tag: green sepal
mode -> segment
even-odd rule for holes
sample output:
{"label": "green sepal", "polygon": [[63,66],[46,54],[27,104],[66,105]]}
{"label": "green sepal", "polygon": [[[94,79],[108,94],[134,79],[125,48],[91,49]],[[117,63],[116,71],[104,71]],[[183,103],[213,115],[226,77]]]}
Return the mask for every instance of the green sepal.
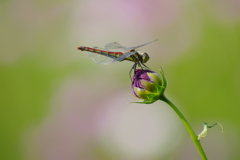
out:
{"label": "green sepal", "polygon": [[167,85],[167,80],[164,74],[164,72],[162,68],[160,68],[159,72],[160,70],[160,74],[162,79],[162,84],[166,89]]}
{"label": "green sepal", "polygon": [[160,98],[163,94],[165,90],[166,89],[162,86],[158,86],[160,85],[153,83],[157,89],[157,92],[153,93],[141,93],[140,96],[142,97],[136,97],[142,99],[142,101],[138,102],[134,102],[134,103],[149,104],[153,103],[158,100],[160,99]]}

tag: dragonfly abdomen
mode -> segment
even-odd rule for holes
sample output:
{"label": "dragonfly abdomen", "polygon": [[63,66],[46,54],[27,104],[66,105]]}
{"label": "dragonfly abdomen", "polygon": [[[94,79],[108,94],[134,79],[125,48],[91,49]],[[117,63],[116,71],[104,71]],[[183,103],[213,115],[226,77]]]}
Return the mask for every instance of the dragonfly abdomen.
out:
{"label": "dragonfly abdomen", "polygon": [[82,51],[86,51],[95,53],[100,54],[105,56],[110,57],[114,59],[119,57],[124,53],[120,52],[113,52],[101,50],[93,48],[81,46],[82,47],[78,47],[78,49]]}

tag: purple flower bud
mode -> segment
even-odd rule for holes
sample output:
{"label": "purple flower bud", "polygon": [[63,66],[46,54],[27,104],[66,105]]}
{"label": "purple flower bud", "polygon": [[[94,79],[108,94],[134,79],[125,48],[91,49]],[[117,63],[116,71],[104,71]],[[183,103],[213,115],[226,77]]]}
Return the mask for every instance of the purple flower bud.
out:
{"label": "purple flower bud", "polygon": [[143,103],[147,104],[155,102],[157,100],[159,100],[162,95],[167,85],[167,82],[165,78],[162,70],[160,70],[160,72],[161,76],[155,72],[153,71],[147,70],[137,69],[134,74],[132,83],[132,87],[134,94],[137,98],[143,100],[137,103]]}

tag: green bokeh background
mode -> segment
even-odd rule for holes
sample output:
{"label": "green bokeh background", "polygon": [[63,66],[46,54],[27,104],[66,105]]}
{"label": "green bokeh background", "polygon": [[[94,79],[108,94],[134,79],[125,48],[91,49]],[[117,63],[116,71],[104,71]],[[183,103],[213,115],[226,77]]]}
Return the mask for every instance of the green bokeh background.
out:
{"label": "green bokeh background", "polygon": [[[74,40],[70,40],[68,36],[69,32],[69,20],[72,16],[67,12],[75,5],[75,1],[67,3],[68,7],[50,20],[32,24],[31,19],[27,20],[30,24],[20,24],[21,20],[14,17],[14,11],[18,6],[16,1],[1,1],[0,12],[1,21],[0,28],[1,55],[0,68],[0,105],[0,159],[7,160],[26,160],[22,137],[24,132],[30,127],[37,125],[42,122],[48,113],[51,100],[57,92],[59,86],[67,77],[76,75],[81,77],[85,80],[91,79],[96,87],[104,82],[100,77],[92,80],[97,71],[98,67],[93,62],[86,58],[82,59],[82,57],[87,55],[80,54],[76,49],[80,44]],[[227,159],[240,159],[240,155],[239,151],[240,145],[240,126],[239,118],[240,108],[240,18],[239,14],[234,20],[226,21],[217,19],[204,9],[208,2],[201,2],[201,5],[195,4],[191,4],[193,9],[197,9],[204,19],[202,22],[201,34],[197,38],[197,42],[188,49],[174,58],[159,62],[155,59],[150,63],[151,69],[157,70],[162,65],[169,82],[169,86],[166,94],[173,98],[177,105],[181,106],[187,114],[187,118],[195,130],[200,128],[200,124],[205,121],[211,124],[218,122],[224,126],[224,132],[222,135],[219,128],[211,129],[212,133],[209,133],[209,137],[202,140],[207,155],[212,153],[213,148],[208,148],[208,143],[214,143],[217,141],[211,141],[211,137],[217,135],[218,141],[223,141]],[[103,79],[112,84],[112,88],[117,85],[130,90],[127,70],[131,65],[120,68],[118,64],[118,69],[105,73]],[[55,6],[64,3],[55,1],[51,3],[36,2],[35,3],[41,14]],[[173,159],[177,159],[179,153],[185,145],[179,146],[178,151]],[[185,10],[186,18],[191,14],[191,10]],[[156,29],[153,33],[160,35]],[[171,159],[171,156],[166,156],[165,159]],[[35,25],[33,27],[24,27],[28,25]],[[107,95],[107,90],[102,92]],[[193,19],[188,18],[189,22]],[[82,42],[86,41],[80,38]],[[116,39],[110,39],[112,42]],[[23,3],[31,3],[27,1]]]}

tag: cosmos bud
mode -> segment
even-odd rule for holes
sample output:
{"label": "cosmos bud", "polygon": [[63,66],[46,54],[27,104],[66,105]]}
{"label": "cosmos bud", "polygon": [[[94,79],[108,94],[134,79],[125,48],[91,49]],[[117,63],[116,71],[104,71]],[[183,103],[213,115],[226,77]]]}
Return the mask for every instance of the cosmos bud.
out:
{"label": "cosmos bud", "polygon": [[137,69],[134,74],[132,83],[132,87],[134,94],[137,98],[143,100],[137,103],[142,103],[149,104],[155,102],[155,101],[160,99],[164,92],[166,87],[167,87],[167,83],[166,79],[162,70],[160,70],[160,75],[157,73],[153,71],[140,69]]}

